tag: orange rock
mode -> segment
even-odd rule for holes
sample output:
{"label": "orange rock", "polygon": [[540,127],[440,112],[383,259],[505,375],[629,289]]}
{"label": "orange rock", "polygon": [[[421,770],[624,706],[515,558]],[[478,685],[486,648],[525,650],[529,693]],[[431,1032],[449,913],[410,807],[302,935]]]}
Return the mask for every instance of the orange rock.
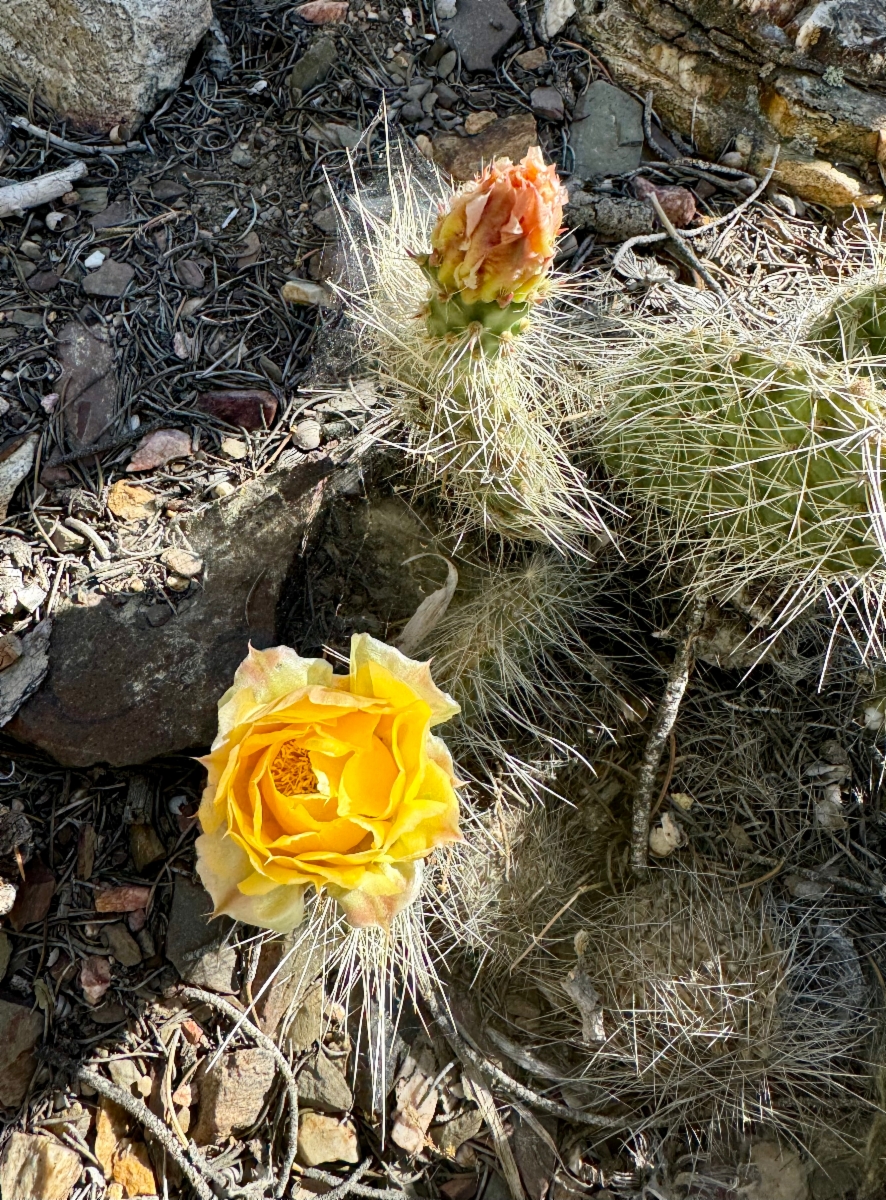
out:
{"label": "orange rock", "polygon": [[123,1144],[114,1157],[112,1171],[114,1181],[122,1185],[126,1197],[157,1194],[157,1186],[147,1147],[143,1142],[132,1142]]}
{"label": "orange rock", "polygon": [[143,487],[120,480],[114,483],[109,490],[107,505],[113,514],[127,521],[134,521],[150,517],[155,511],[159,498],[155,493]]}
{"label": "orange rock", "polygon": [[96,1120],[96,1132],[93,1153],[100,1164],[107,1180],[112,1178],[114,1157],[121,1141],[125,1137],[128,1127],[128,1116],[122,1108],[106,1098],[102,1098]]}

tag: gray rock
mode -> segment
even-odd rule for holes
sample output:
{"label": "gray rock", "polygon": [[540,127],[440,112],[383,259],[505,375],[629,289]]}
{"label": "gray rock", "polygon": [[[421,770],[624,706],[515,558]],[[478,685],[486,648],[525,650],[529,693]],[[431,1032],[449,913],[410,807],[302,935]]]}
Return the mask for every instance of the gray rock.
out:
{"label": "gray rock", "polygon": [[121,966],[130,967],[138,965],[142,960],[142,955],[138,945],[126,927],[122,922],[115,922],[102,927],[102,935],[109,952]]}
{"label": "gray rock", "polygon": [[427,79],[417,79],[408,87],[405,93],[405,99],[408,101],[420,101],[432,90],[432,82]]}
{"label": "gray rock", "polygon": [[[258,649],[276,644],[275,611],[283,581],[313,519],[354,474],[353,470],[335,469],[329,459],[301,464],[249,484],[181,522],[194,553],[205,561],[202,584],[178,601],[176,614],[166,604],[163,624],[153,622],[153,603],[135,596],[120,609],[105,599],[91,606],[68,605],[57,610],[54,620],[49,673],[42,689],[23,705],[7,730],[21,740],[41,747],[63,764],[83,766],[103,762],[132,766],[155,757],[209,745],[217,729],[217,700],[226,690],[251,641]],[[0,683],[20,666],[21,660],[0,674]]]}
{"label": "gray rock", "polygon": [[574,172],[577,177],[584,179],[595,177],[620,175],[636,169],[640,162],[644,138],[642,120],[642,105],[627,93],[599,79],[591,85],[576,104],[570,139],[575,158]]}
{"label": "gray rock", "polygon": [[166,956],[174,965],[185,982],[217,992],[230,994],[236,991],[233,980],[237,965],[237,955],[233,947],[225,944],[225,939],[234,924],[228,917],[221,917],[211,922],[212,901],[202,887],[181,876],[177,876],[175,886],[166,941]]}
{"label": "gray rock", "polygon": [[536,87],[531,93],[530,100],[533,111],[538,115],[545,119],[558,122],[563,120],[565,113],[563,96],[555,87]]}
{"label": "gray rock", "polygon": [[302,93],[314,87],[325,79],[335,64],[338,54],[334,40],[328,37],[323,37],[314,42],[304,54],[293,65],[289,79],[289,89]]}
{"label": "gray rock", "polygon": [[299,1070],[297,1078],[299,1099],[300,1104],[306,1108],[324,1112],[348,1112],[353,1104],[353,1095],[341,1071],[325,1054],[321,1047],[314,1056]]}
{"label": "gray rock", "polygon": [[335,233],[338,227],[338,217],[337,212],[334,206],[330,205],[313,215],[312,219],[314,224],[325,233],[330,234]]}
{"label": "gray rock", "polygon": [[421,103],[416,100],[410,100],[401,108],[401,118],[405,123],[410,124],[422,120],[424,113]]}
{"label": "gray rock", "polygon": [[[254,1009],[261,1030],[272,1038],[291,1009],[293,1019],[289,1022],[290,1032],[302,1010],[310,1003],[311,1007],[295,1032],[309,1035],[301,1048],[305,1048],[320,1036],[321,1013],[318,1007],[316,1023],[310,1019],[315,1007],[313,997],[318,991],[315,981],[322,972],[322,951],[303,944],[295,948],[299,936],[298,931],[263,943],[255,976],[252,983],[252,994],[255,1000]],[[291,1035],[289,1039],[290,1044],[296,1039]]]}
{"label": "gray rock", "polygon": [[0,1000],[0,1106],[15,1108],[23,1101],[36,1066],[34,1048],[43,1031],[43,1017],[41,1013],[24,1006]]}
{"label": "gray rock", "polygon": [[269,1051],[257,1047],[225,1053],[211,1069],[199,1076],[200,1098],[197,1122],[192,1135],[194,1141],[199,1145],[221,1142],[234,1133],[248,1129],[259,1117],[268,1094],[274,1083],[276,1070],[274,1059]]}
{"label": "gray rock", "polygon": [[114,1083],[123,1090],[134,1096],[140,1095],[138,1088],[139,1081],[144,1077],[133,1059],[129,1058],[111,1058],[107,1063],[107,1069]]}
{"label": "gray rock", "polygon": [[85,276],[81,285],[87,295],[110,298],[117,298],[123,295],[133,278],[135,273],[134,268],[126,263],[118,262],[109,258],[96,270]]}
{"label": "gray rock", "polygon": [[118,389],[114,347],[103,327],[88,328],[78,321],[70,321],[58,332],[57,351],[63,372],[58,381],[58,390],[64,397],[63,415],[67,434],[73,448],[80,449],[95,442],[107,430],[115,415]]}
{"label": "gray rock", "polygon": [[458,59],[458,53],[454,50],[449,50],[442,56],[437,65],[437,72],[440,78],[445,78],[449,77],[457,65]]}
{"label": "gray rock", "polygon": [[115,124],[135,125],[163,99],[178,87],[190,56],[208,28],[212,17],[210,0],[68,0],[62,19],[55,0],[4,0],[0,36],[0,57],[4,75],[16,81],[76,127],[106,133]]}
{"label": "gray rock", "polygon": [[593,228],[603,240],[620,242],[632,237],[652,233],[656,228],[654,211],[649,203],[631,198],[597,192],[588,193],[570,188],[569,202],[564,209],[564,224],[571,229]]}
{"label": "gray rock", "polygon": [[456,15],[451,20],[441,21],[441,28],[446,34],[451,45],[459,51],[464,65],[469,71],[492,70],[494,56],[509,42],[519,28],[519,22],[504,0],[459,0]]}
{"label": "gray rock", "polygon": [[129,221],[132,215],[131,207],[128,201],[124,200],[109,204],[102,212],[92,217],[89,222],[90,226],[97,231],[119,227]]}
{"label": "gray rock", "polygon": [[254,157],[245,146],[237,145],[231,153],[230,160],[233,165],[243,168],[250,167],[254,161]]}

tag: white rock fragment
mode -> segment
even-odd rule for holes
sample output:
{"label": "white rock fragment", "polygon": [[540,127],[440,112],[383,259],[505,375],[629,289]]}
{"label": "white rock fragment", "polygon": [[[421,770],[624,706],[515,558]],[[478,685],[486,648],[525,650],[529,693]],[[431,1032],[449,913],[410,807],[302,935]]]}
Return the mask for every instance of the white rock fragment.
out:
{"label": "white rock fragment", "polygon": [[847,824],[845,814],[845,808],[839,784],[834,783],[826,786],[822,796],[815,799],[814,808],[815,824],[820,828],[832,832],[845,829]]}
{"label": "white rock fragment", "polygon": [[0,450],[0,521],[5,520],[9,504],[17,487],[22,483],[33,467],[38,439],[38,434],[28,434],[23,440],[16,439]]}
{"label": "white rock fragment", "polygon": [[284,301],[309,306],[330,306],[333,302],[333,298],[330,293],[323,285],[307,280],[298,279],[289,281],[282,286],[281,295]]}
{"label": "white rock fragment", "polygon": [[322,436],[322,426],[316,419],[307,419],[300,422],[293,433],[293,441],[296,447],[304,451],[314,450],[319,447]]}
{"label": "white rock fragment", "polygon": [[31,584],[19,590],[17,598],[18,602],[18,607],[28,613],[34,612],[44,601],[47,595],[47,590],[36,584]]}
{"label": "white rock fragment", "polygon": [[[6,880],[0,879],[0,917],[7,916],[14,906],[17,895],[17,889],[14,884]],[[5,964],[3,971],[0,971],[0,979],[2,979],[5,969]],[[0,955],[0,963],[2,963],[2,955]]]}
{"label": "white rock fragment", "polygon": [[552,38],[560,32],[568,21],[576,12],[576,5],[575,0],[545,0],[544,9],[542,17],[542,28],[546,38]]}
{"label": "white rock fragment", "polygon": [[100,250],[96,250],[83,261],[83,266],[90,271],[101,267],[104,262],[106,257],[106,253]]}
{"label": "white rock fragment", "polygon": [[668,812],[664,812],[661,817],[661,824],[651,829],[649,835],[649,848],[652,854],[657,857],[667,857],[684,844],[686,839],[683,831]]}
{"label": "white rock fragment", "polygon": [[0,572],[0,615],[11,615],[16,609],[18,602],[18,594],[24,586],[22,574],[20,570],[10,567],[1,567]]}

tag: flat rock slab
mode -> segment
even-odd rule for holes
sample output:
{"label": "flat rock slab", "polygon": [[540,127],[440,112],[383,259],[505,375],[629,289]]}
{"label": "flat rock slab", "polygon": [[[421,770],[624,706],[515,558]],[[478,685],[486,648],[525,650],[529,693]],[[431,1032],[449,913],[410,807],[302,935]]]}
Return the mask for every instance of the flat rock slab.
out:
{"label": "flat rock slab", "polygon": [[184,596],[175,610],[167,603],[136,596],[119,608],[105,598],[90,606],[71,605],[56,611],[50,647],[50,668],[44,684],[5,728],[14,737],[43,749],[64,765],[84,766],[105,762],[115,765],[136,765],[154,757],[209,746],[217,730],[217,704],[251,644],[261,649],[275,644],[275,613],[280,587],[315,515],[354,474],[321,459],[254,481],[183,522],[182,527],[194,552],[204,563],[203,585]]}
{"label": "flat rock slab", "polygon": [[123,295],[136,273],[131,265],[108,258],[98,269],[85,276],[82,282],[83,291],[88,295],[109,298],[118,298]]}
{"label": "flat rock slab", "polygon": [[234,924],[227,916],[212,920],[212,901],[202,886],[177,875],[166,941],[166,956],[176,968],[184,981],[195,986],[226,994],[235,993],[234,975],[237,965],[236,949],[225,942]]}
{"label": "flat rock slab", "polygon": [[80,449],[95,442],[108,428],[115,415],[118,389],[114,348],[103,328],[88,328],[78,321],[71,321],[61,329],[58,336],[57,351],[63,372],[58,382],[58,390],[63,399],[62,411],[67,435],[74,449]]}
{"label": "flat rock slab", "polygon": [[448,135],[436,137],[433,143],[434,161],[458,181],[467,181],[473,179],[483,166],[500,157],[507,157],[518,163],[526,154],[530,147],[538,145],[538,132],[535,120],[529,113],[496,119],[475,136],[464,138]]}
{"label": "flat rock slab", "polygon": [[494,58],[512,38],[519,28],[519,22],[504,0],[458,0],[456,14],[452,19],[441,22],[441,30],[446,34],[451,45],[459,51],[464,65],[469,71],[492,70]]}
{"label": "flat rock slab", "polygon": [[16,1108],[23,1100],[36,1067],[35,1046],[43,1031],[43,1018],[41,1013],[25,1006],[0,1000],[0,1106]]}
{"label": "flat rock slab", "polygon": [[226,1053],[204,1074],[198,1075],[200,1095],[197,1123],[192,1135],[194,1141],[199,1145],[222,1142],[232,1134],[249,1128],[260,1116],[267,1096],[275,1081],[276,1067],[272,1054],[266,1049],[254,1047]]}
{"label": "flat rock slab", "polygon": [[641,104],[625,92],[599,79],[580,97],[575,107],[570,142],[575,157],[574,174],[583,179],[607,176],[617,176],[636,169],[640,163],[644,139]]}
{"label": "flat rock slab", "polygon": [[31,90],[71,126],[106,133],[115,124],[134,125],[180,84],[189,57],[209,27],[212,16],[210,0],[64,0],[3,0],[0,28],[0,59],[3,74]]}

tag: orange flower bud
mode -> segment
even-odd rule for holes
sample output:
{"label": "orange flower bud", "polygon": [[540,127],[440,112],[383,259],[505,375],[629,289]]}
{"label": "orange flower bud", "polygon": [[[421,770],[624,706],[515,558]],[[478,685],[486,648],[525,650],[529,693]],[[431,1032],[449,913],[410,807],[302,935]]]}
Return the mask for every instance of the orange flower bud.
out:
{"label": "orange flower bud", "polygon": [[430,237],[433,249],[427,264],[444,294],[460,293],[465,304],[496,301],[503,306],[533,299],[551,266],[567,194],[553,165],[546,166],[539,147],[532,147],[520,164],[514,165],[507,157],[492,162],[477,180],[466,185],[454,195],[447,210],[442,212]]}

